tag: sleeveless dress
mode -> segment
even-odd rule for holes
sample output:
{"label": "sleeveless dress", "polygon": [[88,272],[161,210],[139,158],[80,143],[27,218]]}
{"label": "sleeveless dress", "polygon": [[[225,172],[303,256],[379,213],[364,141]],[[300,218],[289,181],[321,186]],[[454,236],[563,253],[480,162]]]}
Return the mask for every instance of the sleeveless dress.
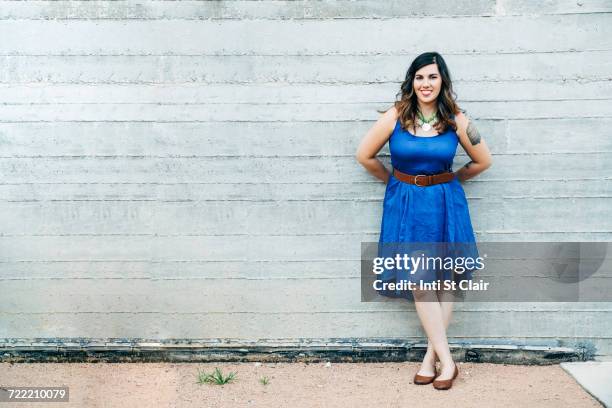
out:
{"label": "sleeveless dress", "polygon": [[[398,252],[398,248],[414,250],[422,248],[421,254],[434,256],[451,257],[453,261],[457,261],[462,257],[471,257],[475,259],[479,257],[465,194],[462,186],[457,178],[449,182],[422,187],[400,181],[391,174],[385,191],[379,243],[378,257],[395,256]],[[450,126],[441,134],[434,136],[416,136],[403,129],[398,118],[395,128],[388,140],[392,167],[402,172],[414,175],[421,174],[434,174],[452,170],[452,166],[459,140],[457,133]],[[463,280],[471,280],[475,265],[465,265],[460,274],[440,267],[409,271],[394,268],[385,270],[377,277],[384,282],[398,282],[402,280],[431,282],[439,279],[452,280],[458,283]],[[376,290],[383,296],[412,298],[410,291],[403,291]],[[442,243],[428,245],[419,243]]]}

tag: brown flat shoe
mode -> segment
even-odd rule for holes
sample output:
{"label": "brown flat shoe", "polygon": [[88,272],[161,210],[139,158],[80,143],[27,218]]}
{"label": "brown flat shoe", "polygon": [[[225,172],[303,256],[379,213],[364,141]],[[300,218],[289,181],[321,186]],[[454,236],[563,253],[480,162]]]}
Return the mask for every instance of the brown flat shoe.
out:
{"label": "brown flat shoe", "polygon": [[433,383],[433,387],[439,390],[446,390],[451,388],[453,383],[453,380],[458,376],[459,372],[457,364],[455,364],[455,370],[452,378],[447,380],[434,380]]}
{"label": "brown flat shoe", "polygon": [[429,384],[433,382],[437,376],[437,372],[435,376],[427,376],[419,375],[417,372],[414,377],[413,382],[414,384],[419,385],[425,385]]}

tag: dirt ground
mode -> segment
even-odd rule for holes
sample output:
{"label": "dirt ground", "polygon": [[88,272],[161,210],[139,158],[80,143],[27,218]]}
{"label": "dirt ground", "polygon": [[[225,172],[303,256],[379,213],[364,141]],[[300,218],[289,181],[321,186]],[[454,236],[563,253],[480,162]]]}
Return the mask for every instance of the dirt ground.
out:
{"label": "dirt ground", "polygon": [[[288,407],[292,408],[311,407],[428,407],[445,406],[468,407],[602,407],[559,366],[518,366],[512,365],[459,363],[460,373],[451,390],[437,391],[431,385],[421,386],[412,384],[412,378],[418,367],[418,363],[310,363],[123,363],[15,364],[1,363],[0,368],[0,386],[69,386],[70,401],[53,403],[0,403],[0,408],[34,406],[55,407],[229,407]],[[218,366],[223,373],[236,372],[235,381],[224,385],[197,384],[198,371],[210,373]],[[265,376],[271,381],[264,386],[259,380]]]}

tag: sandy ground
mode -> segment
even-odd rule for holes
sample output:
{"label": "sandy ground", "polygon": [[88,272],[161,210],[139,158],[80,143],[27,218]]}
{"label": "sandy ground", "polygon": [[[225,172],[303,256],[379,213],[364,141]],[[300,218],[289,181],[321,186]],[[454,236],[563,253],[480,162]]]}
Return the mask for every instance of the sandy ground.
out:
{"label": "sandy ground", "polygon": [[[418,363],[331,363],[330,367],[323,363],[167,363],[136,363],[114,364],[101,363],[41,364],[15,364],[1,363],[0,368],[0,386],[69,386],[71,401],[55,403],[0,403],[0,408],[33,406],[54,407],[289,407],[340,407],[344,408],[363,407],[434,407],[438,406],[471,407],[602,407],[558,366],[525,366],[459,363],[460,374],[450,391],[436,391],[431,385],[421,386],[412,384],[412,378],[418,367]],[[236,378],[233,383],[223,385],[197,384],[198,371],[211,372],[218,366],[223,373],[236,372]],[[271,381],[266,385],[260,384],[259,379],[265,376]]]}

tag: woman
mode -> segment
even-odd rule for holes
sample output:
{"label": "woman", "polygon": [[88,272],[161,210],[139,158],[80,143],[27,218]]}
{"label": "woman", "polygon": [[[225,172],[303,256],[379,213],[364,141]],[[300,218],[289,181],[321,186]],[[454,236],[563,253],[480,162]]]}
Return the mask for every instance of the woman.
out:
{"label": "woman", "polygon": [[[410,65],[399,93],[400,99],[382,115],[365,136],[358,149],[356,158],[370,173],[386,183],[380,242],[460,242],[475,243],[474,235],[464,192],[460,182],[474,177],[491,166],[492,160],[489,150],[473,122],[456,103],[449,71],[443,57],[437,51],[420,54]],[[437,389],[449,389],[459,372],[450,352],[446,332],[452,313],[453,293],[447,290],[424,290],[416,288],[410,291],[410,296],[414,298],[416,311],[428,338],[428,346],[421,366],[414,379],[415,384],[432,384]],[[459,142],[471,160],[454,173],[451,167]],[[388,140],[391,155],[392,173],[375,157]],[[436,371],[436,359],[441,363],[440,372]]]}

